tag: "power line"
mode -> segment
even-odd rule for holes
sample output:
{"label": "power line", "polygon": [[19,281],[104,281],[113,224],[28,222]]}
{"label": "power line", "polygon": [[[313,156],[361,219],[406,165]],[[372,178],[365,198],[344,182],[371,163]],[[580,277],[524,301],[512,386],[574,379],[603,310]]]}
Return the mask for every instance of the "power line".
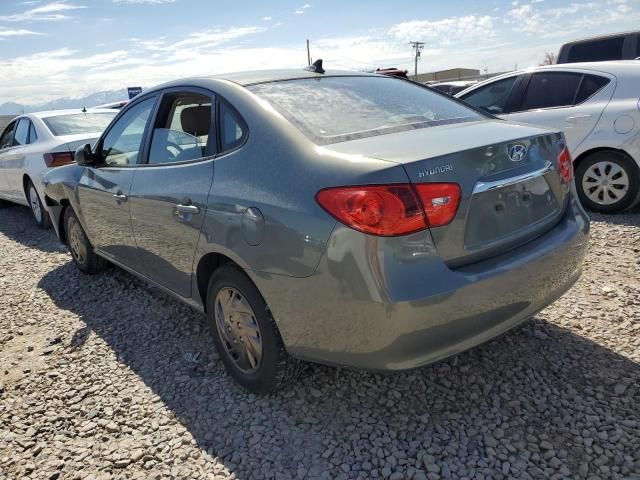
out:
{"label": "power line", "polygon": [[417,81],[417,74],[418,76],[417,70],[418,60],[420,59],[422,50],[424,49],[425,44],[426,43],[417,41],[413,41],[409,43],[411,44],[414,51],[414,81]]}

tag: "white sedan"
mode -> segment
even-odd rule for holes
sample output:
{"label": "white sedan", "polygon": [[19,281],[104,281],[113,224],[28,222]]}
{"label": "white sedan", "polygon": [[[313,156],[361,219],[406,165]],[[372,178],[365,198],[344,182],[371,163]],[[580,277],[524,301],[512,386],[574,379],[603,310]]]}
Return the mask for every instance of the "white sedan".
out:
{"label": "white sedan", "polygon": [[573,157],[577,190],[583,205],[592,210],[604,213],[618,212],[634,205],[640,200],[640,68],[640,61],[623,61],[554,65],[513,72],[492,78],[465,90],[455,96],[476,107],[510,121],[529,123],[563,130]]}
{"label": "white sedan", "polygon": [[42,204],[43,190],[41,177],[48,169],[73,162],[75,149],[80,146],[95,141],[118,112],[110,109],[93,109],[89,110],[64,110],[26,114],[13,119],[0,136],[0,204],[10,202],[26,205],[31,207],[35,220],[39,227],[46,228],[50,226],[49,217]]}

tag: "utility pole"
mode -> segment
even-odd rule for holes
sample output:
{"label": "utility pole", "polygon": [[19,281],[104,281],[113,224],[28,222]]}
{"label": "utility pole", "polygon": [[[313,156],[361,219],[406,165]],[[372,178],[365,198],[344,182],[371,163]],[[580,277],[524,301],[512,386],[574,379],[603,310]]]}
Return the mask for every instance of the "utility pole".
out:
{"label": "utility pole", "polygon": [[307,38],[306,42],[307,52],[308,61],[308,65],[311,65],[311,61],[310,50],[309,40]]}
{"label": "utility pole", "polygon": [[426,43],[417,41],[413,41],[409,43],[411,44],[414,51],[415,66],[414,73],[414,81],[417,81],[417,76],[418,74],[417,69],[418,61],[421,55],[421,51],[423,50],[425,44]]}

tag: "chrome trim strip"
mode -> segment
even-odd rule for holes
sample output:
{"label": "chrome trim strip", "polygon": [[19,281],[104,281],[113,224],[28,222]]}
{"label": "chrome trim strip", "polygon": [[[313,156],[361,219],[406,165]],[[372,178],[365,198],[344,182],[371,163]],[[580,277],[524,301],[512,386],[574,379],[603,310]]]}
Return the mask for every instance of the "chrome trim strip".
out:
{"label": "chrome trim strip", "polygon": [[484,192],[512,185],[532,179],[546,174],[550,172],[554,169],[553,164],[549,161],[547,161],[544,167],[535,171],[509,178],[491,182],[479,182],[475,185],[472,193],[475,194]]}

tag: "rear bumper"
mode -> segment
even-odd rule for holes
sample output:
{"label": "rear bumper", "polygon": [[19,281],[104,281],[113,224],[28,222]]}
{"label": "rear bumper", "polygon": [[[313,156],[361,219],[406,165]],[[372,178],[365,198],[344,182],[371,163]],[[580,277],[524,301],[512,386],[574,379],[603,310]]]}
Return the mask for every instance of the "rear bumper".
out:
{"label": "rear bumper", "polygon": [[589,220],[573,194],[565,215],[553,229],[525,245],[484,261],[456,270],[449,269],[438,257],[427,232],[396,238],[369,237],[344,227],[338,227],[327,245],[327,250],[315,274],[306,278],[294,278],[249,272],[271,308],[288,351],[296,357],[316,362],[374,370],[401,370],[419,367],[456,354],[488,340],[510,329],[529,318],[565,293],[579,277],[588,243]]}

